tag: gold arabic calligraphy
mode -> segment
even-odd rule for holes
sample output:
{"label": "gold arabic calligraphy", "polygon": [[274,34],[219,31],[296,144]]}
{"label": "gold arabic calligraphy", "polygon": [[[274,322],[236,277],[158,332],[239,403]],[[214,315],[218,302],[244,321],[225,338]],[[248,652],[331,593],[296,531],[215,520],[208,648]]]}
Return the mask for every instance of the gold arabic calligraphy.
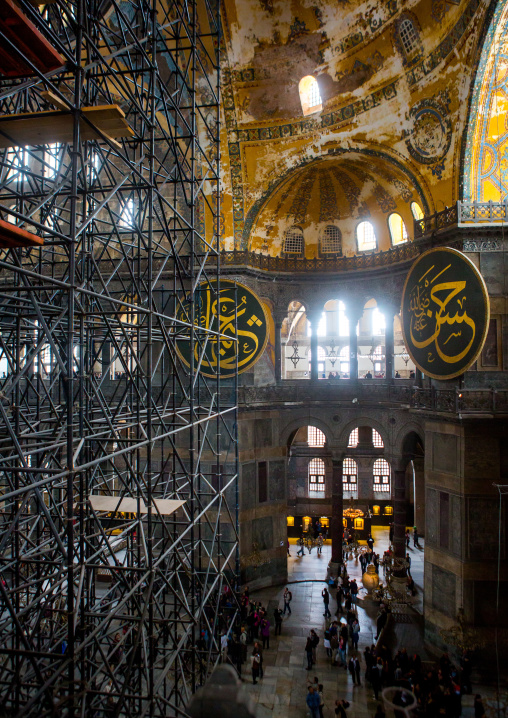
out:
{"label": "gold arabic calligraphy", "polygon": [[[431,362],[435,360],[431,349],[432,345],[440,359],[448,364],[455,364],[465,357],[473,344],[476,333],[476,328],[474,320],[468,316],[466,307],[467,297],[465,280],[442,282],[438,284],[433,283],[448,271],[450,264],[432,278],[432,272],[436,265],[431,266],[414,286],[410,294],[409,312],[411,317],[410,326],[410,337],[414,347],[420,349],[430,348],[427,355],[427,361]],[[446,345],[452,340],[460,338],[463,342],[469,339],[468,343],[460,352],[452,354],[447,353]],[[444,332],[446,327],[453,327],[456,331]],[[432,332],[426,337],[427,331]]]}
{"label": "gold arabic calligraphy", "polygon": [[220,365],[221,370],[226,376],[235,373],[237,366],[239,371],[246,368],[255,362],[264,348],[267,335],[266,317],[263,308],[255,295],[240,285],[224,287],[225,281],[221,285],[220,295],[211,289],[202,293],[199,309],[194,322],[203,328],[218,333],[209,336],[207,341],[194,342],[194,361],[201,371],[214,370]]}

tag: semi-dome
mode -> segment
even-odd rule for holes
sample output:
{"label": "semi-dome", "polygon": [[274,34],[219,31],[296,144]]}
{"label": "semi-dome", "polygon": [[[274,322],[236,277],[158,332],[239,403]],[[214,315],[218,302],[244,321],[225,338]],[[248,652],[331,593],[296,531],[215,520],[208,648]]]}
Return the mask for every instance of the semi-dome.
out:
{"label": "semi-dome", "polygon": [[[289,173],[282,178],[266,199],[252,224],[248,245],[251,250],[277,256],[284,254],[297,254],[308,258],[330,255],[352,255],[365,251],[383,251],[403,241],[410,241],[413,237],[413,221],[416,210],[427,210],[427,201],[415,177],[400,164],[376,155],[353,151],[314,161]],[[402,230],[396,235],[398,224]]]}

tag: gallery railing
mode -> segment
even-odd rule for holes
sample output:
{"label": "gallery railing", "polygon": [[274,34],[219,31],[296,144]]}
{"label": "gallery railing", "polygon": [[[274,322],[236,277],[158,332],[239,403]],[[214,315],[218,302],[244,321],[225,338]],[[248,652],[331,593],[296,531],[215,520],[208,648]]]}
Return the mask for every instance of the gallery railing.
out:
{"label": "gallery railing", "polygon": [[480,389],[421,389],[414,386],[407,380],[396,380],[391,384],[381,380],[362,380],[357,381],[345,380],[322,380],[316,383],[309,380],[284,380],[278,385],[259,387],[240,387],[239,404],[248,406],[293,403],[335,403],[340,402],[360,404],[398,404],[413,409],[459,414],[508,414],[508,390]]}
{"label": "gallery railing", "polygon": [[278,273],[333,272],[347,272],[357,270],[367,270],[380,268],[406,262],[413,259],[436,244],[435,240],[424,239],[419,241],[412,241],[404,243],[385,251],[375,252],[369,252],[351,256],[340,256],[327,258],[319,257],[312,258],[288,256],[274,256],[245,250],[221,251],[221,264],[223,269],[229,266],[244,266],[265,271]]}
{"label": "gallery railing", "polygon": [[491,225],[502,224],[508,220],[508,202],[478,202],[458,201],[455,205],[448,207],[436,213],[414,221],[414,236],[415,240],[436,232],[455,226],[462,227],[478,225]]}

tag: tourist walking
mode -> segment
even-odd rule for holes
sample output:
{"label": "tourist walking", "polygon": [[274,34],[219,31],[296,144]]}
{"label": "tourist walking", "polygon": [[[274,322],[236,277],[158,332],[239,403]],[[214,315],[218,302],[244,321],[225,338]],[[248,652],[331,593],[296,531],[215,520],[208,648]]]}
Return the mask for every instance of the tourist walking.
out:
{"label": "tourist walking", "polygon": [[310,633],[312,644],[312,658],[314,665],[317,661],[317,659],[316,650],[319,643],[319,638],[317,634],[314,629],[311,629]]}
{"label": "tourist walking", "polygon": [[269,649],[270,628],[270,623],[267,618],[263,618],[260,625],[260,629],[263,647],[263,649]]}
{"label": "tourist walking", "polygon": [[308,686],[308,693],[306,698],[306,702],[310,712],[312,718],[320,718],[320,714],[319,710],[320,700],[318,692],[314,690],[313,686]]}
{"label": "tourist walking", "polygon": [[275,636],[280,635],[281,635],[281,631],[283,618],[283,614],[282,610],[278,607],[277,607],[274,612],[275,628]]}
{"label": "tourist walking", "polygon": [[257,684],[257,680],[260,674],[260,665],[261,661],[259,653],[254,650],[251,656],[251,664],[253,683],[254,685]]}
{"label": "tourist walking", "polygon": [[419,540],[418,531],[416,526],[414,526],[413,531],[413,539],[414,547],[419,548]]}
{"label": "tourist walking", "polygon": [[320,533],[317,538],[317,553],[318,555],[322,553],[322,551],[323,543],[324,543],[322,534]]}
{"label": "tourist walking", "polygon": [[357,682],[357,683],[360,687],[361,683],[360,675],[361,669],[361,665],[360,660],[358,656],[357,655],[354,659],[355,671]]}
{"label": "tourist walking", "polygon": [[264,675],[263,662],[263,652],[261,647],[259,643],[255,641],[254,645],[254,649],[253,650],[258,654],[260,659],[259,664],[259,675],[261,679],[262,679]]}
{"label": "tourist walking", "polygon": [[347,718],[346,708],[349,708],[350,704],[349,702],[343,699],[337,699],[335,702],[335,715],[341,718]]}
{"label": "tourist walking", "polygon": [[355,675],[355,664],[354,659],[352,656],[349,660],[348,665],[348,669],[352,679],[354,685],[356,684]]}
{"label": "tourist walking", "polygon": [[296,556],[301,555],[303,558],[304,554],[304,539],[302,535],[298,540],[297,543],[300,548],[299,549],[297,552]]}
{"label": "tourist walking", "polygon": [[318,686],[319,704],[319,714],[320,718],[324,718],[323,711],[324,707],[323,690],[323,684],[319,684]]}
{"label": "tourist walking", "polygon": [[305,649],[307,660],[307,670],[311,670],[313,665],[312,655],[313,643],[310,634],[307,638],[306,642]]}
{"label": "tourist walking", "polygon": [[330,595],[326,587],[322,590],[322,595],[324,606],[325,611],[323,615],[324,615],[326,619],[327,617],[331,617],[331,612],[330,614],[329,607]]}
{"label": "tourist walking", "polygon": [[354,650],[358,649],[359,636],[360,630],[360,626],[359,622],[357,618],[356,617],[353,621],[351,635],[352,645]]}
{"label": "tourist walking", "polygon": [[291,615],[291,609],[290,605],[292,598],[292,592],[286,587],[283,595],[284,605],[284,615],[285,615],[287,609],[289,615]]}

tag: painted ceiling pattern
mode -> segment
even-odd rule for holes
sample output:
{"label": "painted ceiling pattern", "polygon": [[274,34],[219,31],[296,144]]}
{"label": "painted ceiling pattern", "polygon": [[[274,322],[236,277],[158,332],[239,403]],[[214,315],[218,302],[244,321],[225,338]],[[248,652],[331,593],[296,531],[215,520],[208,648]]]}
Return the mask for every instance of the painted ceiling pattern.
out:
{"label": "painted ceiling pattern", "polygon": [[413,199],[421,202],[418,192],[412,187],[409,179],[398,169],[392,166],[389,170],[380,158],[372,159],[355,153],[337,159],[319,160],[298,171],[296,177],[292,175],[278,185],[260,210],[252,226],[252,242],[261,244],[263,239],[279,239],[287,226],[296,225],[303,229],[312,225],[316,226],[325,223],[335,223],[344,218],[353,217],[359,220],[374,215],[386,215],[396,210],[404,213],[406,221],[410,221],[411,216],[408,204]]}
{"label": "painted ceiling pattern", "polygon": [[464,160],[464,199],[472,201],[504,201],[508,199],[508,12],[508,3],[500,3],[493,16],[486,36],[477,74],[471,102],[470,118]]}
{"label": "painted ceiling pattern", "polygon": [[[282,3],[272,0],[244,0],[254,6],[256,1],[269,18],[259,34],[255,23],[252,32],[264,38],[249,36],[249,42],[257,43],[250,58],[239,50],[238,37],[242,37],[238,9],[241,0],[225,0],[225,54],[228,63],[223,71],[223,106],[228,149],[233,223],[231,237],[235,247],[246,248],[259,213],[269,197],[277,188],[281,176],[259,182],[261,175],[245,165],[256,152],[262,154],[265,143],[284,152],[284,143],[300,143],[308,147],[325,133],[350,132],[363,126],[356,118],[373,110],[369,117],[396,116],[397,103],[407,102],[407,91],[420,93],[431,74],[436,82],[445,64],[457,62],[457,51],[464,44],[485,8],[484,0],[462,0],[459,8],[440,0],[420,0],[419,15],[426,25],[425,32],[432,26],[433,40],[421,44],[422,51],[395,76],[379,71],[394,52],[394,28],[399,18],[406,14],[406,3],[394,0],[382,4],[355,2],[340,4],[327,14],[322,0],[312,7],[305,5],[300,17],[297,13],[289,25],[287,18],[299,4],[299,0]],[[320,78],[323,67],[328,72],[329,88],[338,88],[345,71],[334,61],[345,58],[350,74],[366,72],[362,93],[340,92],[326,96],[323,111],[314,117],[299,119],[296,109],[288,120],[273,114],[268,102],[268,112],[251,112],[252,102],[259,109],[267,81],[273,83],[278,71],[282,73],[276,85],[282,95],[287,91],[285,80],[292,59],[288,49],[290,42],[299,43],[307,62],[317,54],[318,58],[310,72]],[[428,156],[434,161],[428,171],[441,180],[445,167],[445,159],[451,144],[449,108],[432,108],[433,92],[427,104],[410,118],[414,126],[408,138],[401,129],[399,137],[411,157],[422,166],[428,165]],[[372,183],[372,200],[383,213],[392,211],[399,201],[408,202],[419,182],[410,182],[396,173],[388,179],[378,170],[376,182]],[[307,177],[304,197],[317,190],[324,196],[319,203],[319,222],[328,221],[338,203],[333,171],[320,172]],[[331,17],[356,11],[362,9],[361,23],[347,19],[352,31],[344,38],[326,37]],[[355,197],[354,181],[348,173],[340,194],[351,213],[354,204],[358,214],[371,212],[371,205]],[[290,209],[282,194],[287,193],[294,205],[294,215],[301,219],[304,212],[304,199],[294,196],[294,186],[284,182],[283,193],[277,193],[278,212],[271,203],[272,213],[278,216],[282,208]],[[316,156],[302,150],[291,157],[291,170],[296,172]],[[385,49],[380,52],[370,45],[374,37],[383,39]],[[262,62],[262,58],[280,59],[280,63]],[[277,16],[283,13],[286,22],[278,25]],[[436,139],[431,136],[437,128],[442,136]],[[364,53],[361,60],[354,55],[361,49]],[[378,108],[385,103],[388,107],[380,113]],[[407,7],[416,7],[419,3],[415,0]],[[236,57],[232,47],[232,41],[236,42]],[[273,35],[266,29],[273,25]],[[442,23],[444,31],[434,23]],[[247,62],[238,61],[241,55]]]}

